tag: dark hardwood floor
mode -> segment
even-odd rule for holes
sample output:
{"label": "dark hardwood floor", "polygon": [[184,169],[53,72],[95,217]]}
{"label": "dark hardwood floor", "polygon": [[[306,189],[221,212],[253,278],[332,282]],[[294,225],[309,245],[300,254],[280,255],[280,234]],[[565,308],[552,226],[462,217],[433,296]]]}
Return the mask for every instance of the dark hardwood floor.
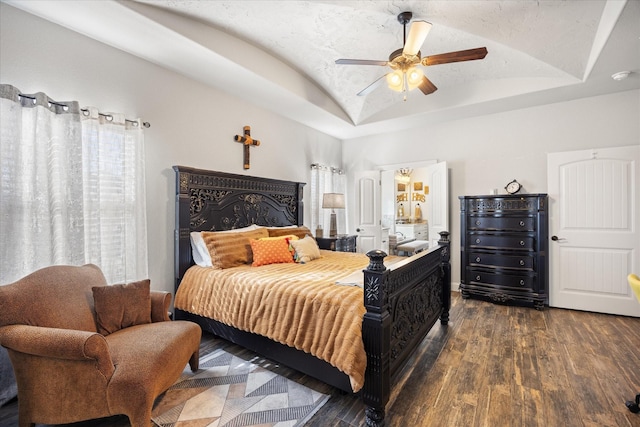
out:
{"label": "dark hardwood floor", "polygon": [[[640,427],[640,414],[632,414],[623,404],[640,392],[640,319],[558,309],[539,311],[529,308],[494,304],[472,299],[464,300],[454,291],[452,301],[451,320],[448,327],[436,325],[418,349],[407,367],[400,375],[387,408],[387,425],[392,426],[611,426]],[[316,427],[338,427],[363,426],[365,409],[357,397],[342,393],[318,381],[281,366],[272,364],[270,369],[331,395],[330,399],[306,425]],[[201,343],[201,355],[222,347],[241,356],[248,351],[206,334]],[[129,427],[127,417],[113,417],[104,419],[66,425],[77,427]],[[17,404],[15,400],[0,408],[0,426],[17,426]]]}

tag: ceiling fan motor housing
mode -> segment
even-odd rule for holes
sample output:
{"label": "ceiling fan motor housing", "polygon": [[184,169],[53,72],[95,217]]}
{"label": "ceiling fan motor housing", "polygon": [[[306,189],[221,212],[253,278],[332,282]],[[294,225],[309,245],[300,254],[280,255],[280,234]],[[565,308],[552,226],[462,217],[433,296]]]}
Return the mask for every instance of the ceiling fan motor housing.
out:
{"label": "ceiling fan motor housing", "polygon": [[400,24],[405,25],[409,23],[412,18],[412,12],[408,11],[404,11],[406,12],[401,12],[397,17],[397,18],[400,23]]}
{"label": "ceiling fan motor housing", "polygon": [[392,52],[389,56],[389,65],[394,69],[398,69],[405,70],[411,67],[420,63],[421,59],[421,55],[420,51],[415,55],[410,56],[403,53],[403,47]]}

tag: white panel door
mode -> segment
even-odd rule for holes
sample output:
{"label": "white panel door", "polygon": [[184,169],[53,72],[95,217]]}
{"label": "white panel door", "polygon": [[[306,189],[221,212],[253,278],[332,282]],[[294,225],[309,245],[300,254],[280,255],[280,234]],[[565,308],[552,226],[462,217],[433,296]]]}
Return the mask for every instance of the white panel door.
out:
{"label": "white panel door", "polygon": [[356,189],[355,188],[356,204],[356,222],[357,244],[357,251],[361,253],[366,253],[371,250],[381,248],[381,230],[380,175],[380,171],[363,171],[357,173],[355,177]]}
{"label": "white panel door", "polygon": [[444,231],[449,231],[448,216],[449,199],[448,194],[448,171],[446,162],[440,162],[426,168],[428,177],[429,193],[427,197],[427,201],[429,236],[430,248],[436,247],[440,238],[439,232]]}
{"label": "white panel door", "polygon": [[550,306],[614,314],[640,317],[640,306],[627,283],[627,275],[632,272],[638,273],[640,269],[640,211],[640,146],[623,147],[548,154],[548,191],[550,202],[550,282],[549,286]]}

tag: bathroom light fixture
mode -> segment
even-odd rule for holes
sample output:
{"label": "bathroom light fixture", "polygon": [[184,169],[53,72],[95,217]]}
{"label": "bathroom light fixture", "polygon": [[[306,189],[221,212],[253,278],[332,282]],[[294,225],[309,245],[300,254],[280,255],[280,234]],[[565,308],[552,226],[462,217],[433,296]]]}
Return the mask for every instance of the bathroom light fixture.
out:
{"label": "bathroom light fixture", "polygon": [[396,171],[396,180],[402,182],[409,183],[411,179],[411,174],[413,170],[410,168],[401,168],[397,170]]}
{"label": "bathroom light fixture", "polygon": [[410,177],[412,170],[411,168],[402,168],[398,169],[398,171],[399,174],[404,177]]}
{"label": "bathroom light fixture", "polygon": [[611,76],[613,80],[620,81],[626,79],[630,74],[632,72],[628,71],[623,71],[615,73]]}

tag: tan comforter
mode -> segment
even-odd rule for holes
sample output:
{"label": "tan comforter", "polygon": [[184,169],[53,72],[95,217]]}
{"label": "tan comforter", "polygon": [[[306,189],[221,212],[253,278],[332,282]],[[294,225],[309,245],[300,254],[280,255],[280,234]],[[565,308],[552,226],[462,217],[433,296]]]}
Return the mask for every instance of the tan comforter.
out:
{"label": "tan comforter", "polygon": [[350,377],[351,385],[354,393],[363,387],[366,364],[366,356],[362,339],[362,321],[365,310],[363,302],[363,291],[361,287],[338,285],[337,281],[346,277],[353,277],[354,271],[364,269],[368,264],[368,258],[362,254],[321,251],[323,257],[305,264],[276,264],[254,267],[248,265],[221,270],[193,266],[186,273],[175,297],[175,308],[214,319],[242,330],[259,334],[309,353],[328,362]]}

